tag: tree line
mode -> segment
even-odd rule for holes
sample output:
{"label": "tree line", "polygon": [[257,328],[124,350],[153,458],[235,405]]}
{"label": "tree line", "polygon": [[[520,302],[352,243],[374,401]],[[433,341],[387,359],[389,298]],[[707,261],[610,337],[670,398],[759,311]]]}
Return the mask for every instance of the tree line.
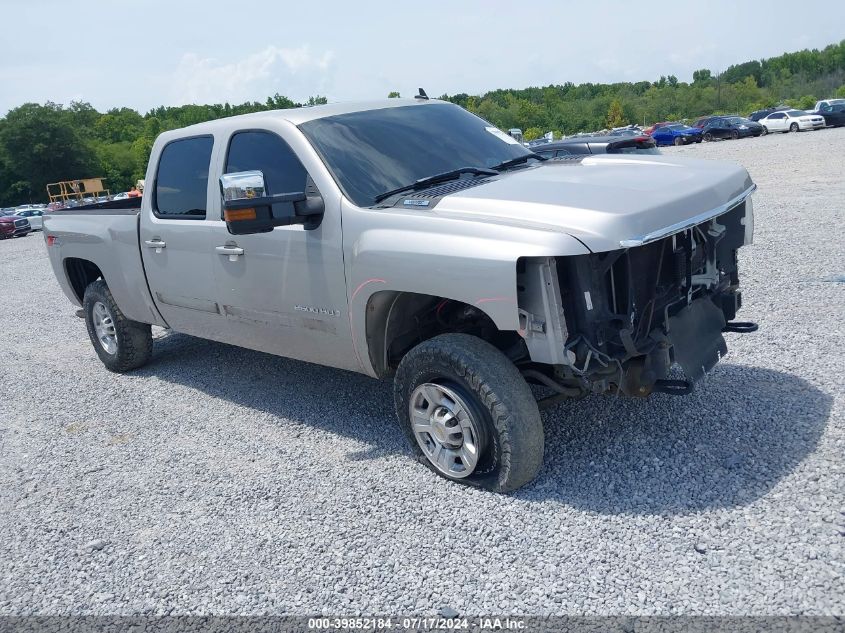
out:
{"label": "tree line", "polygon": [[[706,69],[696,70],[688,84],[671,75],[651,81],[598,84],[589,83],[495,90],[482,95],[444,95],[440,98],[456,103],[503,129],[520,128],[528,141],[552,130],[556,136],[635,123],[688,119],[711,113],[746,113],[781,103],[802,109],[812,108],[816,100],[832,96],[845,97],[845,40],[821,49],[805,50],[761,60],[754,60],[730,66],[721,73]],[[85,102],[73,102],[66,106],[50,102],[43,104],[27,103],[8,112],[0,121],[0,206],[46,200],[46,183],[78,178],[103,176],[111,192],[125,191],[138,179],[144,177],[152,143],[161,132],[219,118],[260,111],[326,103],[325,97],[313,96],[303,104],[277,94],[259,103],[161,106],[143,114],[129,108],[116,108],[101,113]]]}

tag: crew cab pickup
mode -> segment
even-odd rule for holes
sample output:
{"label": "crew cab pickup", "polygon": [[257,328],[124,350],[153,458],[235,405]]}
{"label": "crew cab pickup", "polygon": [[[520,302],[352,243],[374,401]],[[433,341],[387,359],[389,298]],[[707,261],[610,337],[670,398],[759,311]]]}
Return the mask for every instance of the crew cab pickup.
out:
{"label": "crew cab pickup", "polygon": [[78,208],[48,213],[43,229],[54,273],[68,299],[81,308],[94,349],[108,369],[121,373],[145,365],[152,357],[151,326],[394,381],[395,412],[421,462],[448,479],[496,491],[511,491],[532,480],[543,465],[544,441],[539,405],[601,392],[640,398],[656,392],[682,395],[727,352],[723,331],[753,331],[755,324],[733,322],[741,303],[736,252],[753,237],[752,183],[745,169],[730,163],[654,155],[599,155],[545,160],[487,122],[453,104],[419,98],[274,111],[217,120],[162,134],[153,145],[141,206]]}

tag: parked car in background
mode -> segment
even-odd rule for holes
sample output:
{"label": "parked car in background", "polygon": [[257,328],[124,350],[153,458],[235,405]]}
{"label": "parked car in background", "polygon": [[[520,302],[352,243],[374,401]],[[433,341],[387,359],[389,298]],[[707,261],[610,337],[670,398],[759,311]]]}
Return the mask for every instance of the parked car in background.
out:
{"label": "parked car in background", "polygon": [[692,127],[695,127],[703,129],[710,121],[719,118],[718,116],[711,115],[707,116],[700,117],[693,123]]}
{"label": "parked car in background", "polygon": [[845,98],[832,98],[834,99],[829,99],[817,101],[813,109],[815,111],[823,110],[825,108],[836,105],[845,105]]}
{"label": "parked car in background", "polygon": [[634,125],[630,125],[619,128],[615,128],[611,130],[608,134],[610,136],[639,136],[643,135],[643,130],[638,126]]}
{"label": "parked car in background", "polygon": [[0,239],[25,236],[31,232],[31,226],[27,218],[18,217],[14,212],[4,211],[0,213]]}
{"label": "parked car in background", "polygon": [[845,125],[845,104],[835,104],[824,106],[818,110],[809,113],[810,115],[823,116],[827,126],[839,127]]}
{"label": "parked car in background", "polygon": [[20,218],[26,218],[31,226],[33,231],[40,231],[42,227],[44,212],[40,209],[24,209],[21,211],[15,211],[15,215]]}
{"label": "parked car in background", "polygon": [[41,230],[42,228],[44,211],[39,208],[27,208],[29,209],[16,210],[14,214],[16,217],[27,218],[31,226],[32,230]]}
{"label": "parked car in background", "polygon": [[760,120],[764,128],[764,134],[772,132],[795,132],[823,128],[826,124],[823,116],[812,114],[802,110],[786,110],[788,111],[775,112]]}
{"label": "parked car in background", "polygon": [[752,121],[759,122],[763,118],[774,112],[778,112],[793,109],[788,106],[777,106],[775,107],[767,108],[755,111],[750,114],[747,118]]}
{"label": "parked car in background", "polygon": [[724,119],[732,117],[739,116],[738,114],[726,114],[722,115],[709,115],[700,117],[693,123],[693,127],[703,128],[712,121],[719,119]]}
{"label": "parked car in background", "polygon": [[600,154],[604,153],[613,154],[633,153],[644,154],[659,154],[654,139],[646,135],[635,136],[623,136],[598,135],[594,136],[580,136],[535,146],[531,148],[536,154],[546,158],[552,158],[576,155]]}
{"label": "parked car in background", "polygon": [[661,127],[672,124],[674,122],[666,121],[656,123],[649,127],[644,129],[643,133],[648,135],[652,135],[655,130]]}
{"label": "parked car in background", "polygon": [[744,117],[737,116],[733,117],[727,117],[728,122],[732,124],[741,130],[746,129],[750,130],[750,135],[756,137],[762,135],[763,131],[763,126],[759,123]]}
{"label": "parked car in background", "polygon": [[[733,122],[741,117],[713,117],[702,127],[702,136],[705,141],[711,141],[717,139],[737,139],[755,135],[751,128],[747,124]],[[763,133],[762,126],[757,135]]]}
{"label": "parked car in background", "polygon": [[683,145],[691,143],[700,143],[702,140],[702,130],[698,128],[692,127],[679,123],[675,123],[658,128],[652,135],[652,137],[658,146],[675,145]]}

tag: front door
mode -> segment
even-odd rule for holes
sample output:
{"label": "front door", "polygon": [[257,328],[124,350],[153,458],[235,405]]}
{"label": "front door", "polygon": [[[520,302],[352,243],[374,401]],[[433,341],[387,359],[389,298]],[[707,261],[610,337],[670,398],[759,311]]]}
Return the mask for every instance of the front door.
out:
{"label": "front door", "polygon": [[213,258],[213,225],[206,216],[211,184],[209,180],[214,141],[210,135],[172,141],[164,147],[159,157],[157,173],[151,190],[145,192],[142,204],[140,228],[140,244],[144,266],[153,298],[161,315],[173,330],[221,341],[225,321],[217,301],[217,291],[212,269]]}
{"label": "front door", "polygon": [[[302,225],[280,226],[268,232],[248,235],[231,235],[223,221],[215,222],[213,268],[217,283],[218,301],[226,320],[227,341],[241,346],[336,367],[361,370],[355,357],[348,320],[347,298],[343,260],[339,204],[327,204],[319,226],[307,229]],[[267,130],[236,131],[229,139],[222,173],[258,170],[263,171],[267,195],[313,190],[316,186],[297,155],[278,133]]]}

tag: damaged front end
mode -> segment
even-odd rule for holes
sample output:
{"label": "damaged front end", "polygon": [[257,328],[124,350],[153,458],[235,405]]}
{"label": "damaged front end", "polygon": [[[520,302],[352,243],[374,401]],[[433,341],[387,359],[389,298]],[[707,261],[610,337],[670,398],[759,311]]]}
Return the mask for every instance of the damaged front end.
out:
{"label": "damaged front end", "polygon": [[[715,217],[665,235],[655,235],[613,251],[560,258],[521,258],[517,268],[521,335],[532,360],[521,368],[527,379],[547,385],[562,395],[614,392],[643,397],[655,392],[684,394],[727,353],[723,331],[755,331],[755,324],[733,322],[742,303],[737,266],[737,250],[751,241],[753,230],[753,210],[750,197]],[[686,380],[668,380],[670,369],[676,362],[683,370]]]}

